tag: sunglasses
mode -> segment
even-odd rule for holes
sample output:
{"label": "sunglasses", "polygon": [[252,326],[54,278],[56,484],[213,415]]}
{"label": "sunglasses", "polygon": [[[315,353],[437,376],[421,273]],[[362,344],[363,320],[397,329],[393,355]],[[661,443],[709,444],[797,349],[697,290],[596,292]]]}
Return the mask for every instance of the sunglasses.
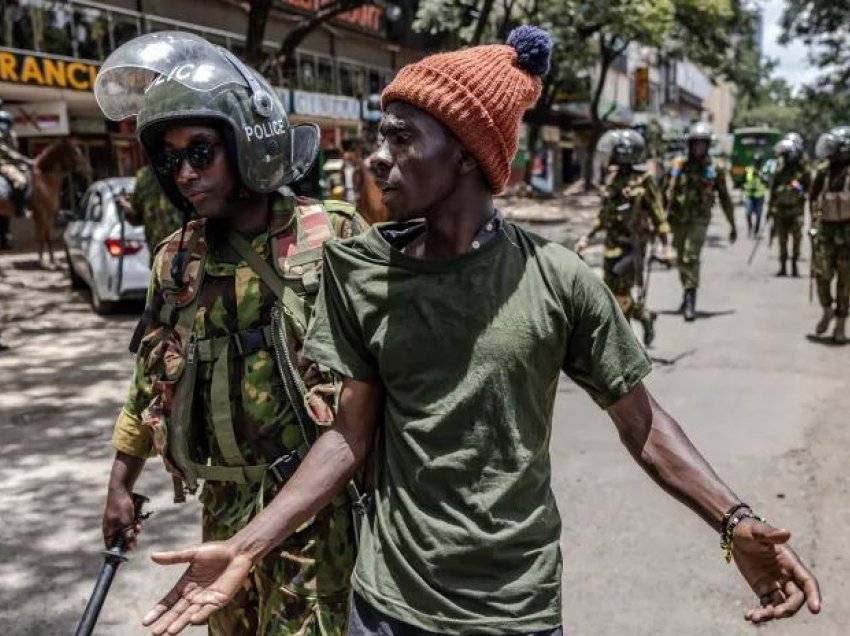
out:
{"label": "sunglasses", "polygon": [[200,142],[191,145],[181,150],[163,150],[154,161],[154,168],[162,177],[173,177],[179,170],[185,159],[194,170],[206,170],[211,166],[215,158],[215,148],[221,145],[220,143]]}

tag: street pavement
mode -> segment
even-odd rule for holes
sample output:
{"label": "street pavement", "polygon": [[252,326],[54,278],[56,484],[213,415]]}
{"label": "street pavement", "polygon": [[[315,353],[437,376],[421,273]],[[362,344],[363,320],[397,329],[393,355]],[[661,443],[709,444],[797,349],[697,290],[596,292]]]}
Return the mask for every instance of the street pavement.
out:
{"label": "street pavement", "polygon": [[[850,446],[848,373],[849,349],[807,339],[819,311],[807,301],[808,279],[774,279],[775,255],[762,247],[750,268],[745,264],[752,244],[746,237],[729,247],[726,224],[717,212],[704,254],[703,283],[698,300],[699,320],[686,324],[676,312],[681,295],[675,270],[654,270],[648,303],[659,312],[657,344],[649,351],[658,361],[646,383],[731,487],[773,523],[793,530],[792,543],[819,575],[825,596],[824,612],[817,619],[806,615],[765,628],[776,635],[844,635],[850,622],[845,538],[850,519],[847,460]],[[83,295],[69,290],[63,273],[35,270],[32,254],[0,258],[0,310],[4,340],[14,347],[0,358],[0,626],[4,633],[23,636],[71,634],[100,567],[99,523],[111,455],[109,441],[112,422],[125,396],[133,364],[126,347],[139,307],[128,307],[122,316],[94,317]],[[734,569],[723,561],[716,532],[656,487],[638,468],[619,442],[613,424],[572,382],[562,379],[555,408],[552,444],[553,483],[563,519],[563,599],[565,632],[570,635],[733,635],[754,633],[742,616],[754,599]],[[156,459],[151,461],[137,488],[151,497],[154,516],[147,521],[138,552],[119,571],[96,634],[141,635],[140,616],[169,588],[180,569],[153,566],[149,553],[194,542],[199,536],[197,504],[172,505],[169,480]],[[559,222],[554,214],[528,227],[568,244],[584,231],[590,215],[581,213],[582,221]],[[601,265],[599,248],[588,251],[588,262]]]}

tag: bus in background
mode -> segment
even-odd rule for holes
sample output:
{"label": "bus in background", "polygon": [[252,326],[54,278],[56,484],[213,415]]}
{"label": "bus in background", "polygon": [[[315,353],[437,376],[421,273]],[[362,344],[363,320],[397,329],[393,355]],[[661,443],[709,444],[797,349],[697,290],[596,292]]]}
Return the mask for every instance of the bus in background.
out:
{"label": "bus in background", "polygon": [[754,127],[738,128],[734,133],[730,174],[734,186],[739,189],[743,187],[746,169],[753,161],[755,155],[759,154],[765,162],[772,157],[775,144],[780,140],[782,133],[777,129],[764,126]]}

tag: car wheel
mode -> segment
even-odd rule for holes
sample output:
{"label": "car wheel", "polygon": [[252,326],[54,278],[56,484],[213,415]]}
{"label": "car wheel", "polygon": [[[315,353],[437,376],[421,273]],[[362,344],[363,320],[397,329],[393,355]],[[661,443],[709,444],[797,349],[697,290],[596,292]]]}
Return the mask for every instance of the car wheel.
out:
{"label": "car wheel", "polygon": [[99,315],[107,315],[112,313],[116,310],[117,303],[112,301],[105,301],[100,298],[95,287],[91,287],[91,302],[94,312]]}
{"label": "car wheel", "polygon": [[75,290],[81,290],[86,288],[86,283],[75,271],[67,248],[66,246],[65,253],[69,275],[71,288]]}

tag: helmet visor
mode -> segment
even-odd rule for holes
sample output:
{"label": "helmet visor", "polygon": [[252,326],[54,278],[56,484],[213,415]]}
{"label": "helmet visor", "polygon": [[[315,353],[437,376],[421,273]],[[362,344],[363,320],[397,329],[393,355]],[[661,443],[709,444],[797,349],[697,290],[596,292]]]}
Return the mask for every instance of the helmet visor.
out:
{"label": "helmet visor", "polygon": [[96,78],[94,91],[97,102],[106,117],[118,121],[137,115],[141,109],[146,91],[154,84],[177,82],[195,91],[211,91],[225,84],[235,83],[247,86],[247,82],[240,72],[223,56],[218,47],[194,34],[174,31],[163,31],[138,37],[122,45],[106,59]]}

